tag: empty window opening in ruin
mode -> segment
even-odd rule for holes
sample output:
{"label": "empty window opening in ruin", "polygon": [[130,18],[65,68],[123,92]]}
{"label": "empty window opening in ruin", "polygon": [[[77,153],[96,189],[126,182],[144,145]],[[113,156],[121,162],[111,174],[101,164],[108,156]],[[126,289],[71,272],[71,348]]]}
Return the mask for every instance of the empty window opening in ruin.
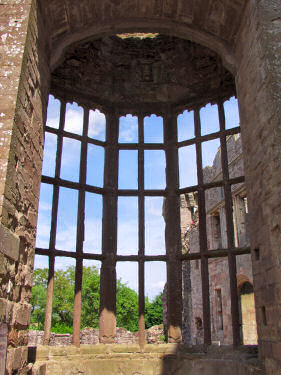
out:
{"label": "empty window opening in ruin", "polygon": [[223,325],[223,309],[222,294],[221,289],[216,289],[218,290],[215,290],[216,297],[216,301],[217,317],[217,329],[219,330],[223,330],[224,326]]}
{"label": "empty window opening in ruin", "polygon": [[256,317],[255,304],[253,286],[249,281],[245,281],[239,288],[239,301],[240,317],[241,331],[242,343],[245,345],[252,345],[257,344],[257,336]]}
{"label": "empty window opening in ruin", "polygon": [[[124,325],[131,332],[129,342],[138,342],[142,346],[147,342],[183,342],[194,344],[221,342],[220,326],[228,326],[233,328],[224,338],[224,343],[240,344],[239,314],[236,276],[241,256],[248,256],[250,250],[247,241],[236,241],[236,222],[240,221],[238,240],[247,229],[242,225],[240,201],[234,201],[237,195],[245,201],[243,165],[236,162],[239,158],[235,153],[242,154],[237,100],[228,93],[215,99],[211,103],[194,101],[188,105],[175,106],[157,105],[157,101],[165,100],[166,90],[152,91],[164,80],[161,59],[170,50],[165,38],[160,36],[145,44],[145,55],[134,41],[111,39],[122,52],[124,42],[124,59],[137,87],[136,96],[132,98],[125,73],[119,65],[118,74],[124,80],[123,93],[110,89],[113,96],[108,96],[110,80],[105,80],[103,92],[99,88],[99,80],[95,81],[95,89],[101,96],[101,103],[94,104],[85,97],[81,98],[81,106],[70,100],[66,91],[60,90],[60,79],[68,80],[67,71],[63,65],[53,73],[52,88],[60,100],[50,96],[45,133],[44,158],[36,250],[36,267],[45,268],[46,303],[44,343],[50,343],[50,334],[55,325],[65,329],[66,323],[73,333],[72,342],[79,347],[80,341],[80,329],[87,325],[97,330],[96,340],[102,343],[120,342]],[[59,281],[71,285],[67,303],[63,308],[69,320],[56,321],[54,284]],[[217,290],[221,269],[226,275],[222,291],[230,303],[220,312],[222,324],[212,327],[217,299],[208,291]],[[105,62],[101,53],[97,57],[97,76],[101,78],[109,64],[116,64],[111,58]],[[75,53],[84,53],[85,45],[66,54],[65,64],[69,67]],[[130,100],[142,100],[145,91],[147,100],[155,102],[156,110],[150,105],[138,105]],[[81,81],[73,70],[73,86],[80,88]],[[94,41],[86,45],[95,54],[98,44]],[[89,305],[96,313],[85,322]],[[134,110],[127,110],[125,105],[115,104],[125,99]],[[132,46],[130,60],[126,60],[126,50]],[[32,314],[33,323],[39,324],[38,315]],[[177,42],[189,50],[191,45]],[[108,40],[104,39],[106,48],[111,48]],[[193,47],[194,59],[199,55]],[[199,316],[202,323],[194,324]],[[159,327],[148,332],[152,325]],[[110,98],[114,104],[107,105]],[[225,315],[231,318],[225,322]]]}

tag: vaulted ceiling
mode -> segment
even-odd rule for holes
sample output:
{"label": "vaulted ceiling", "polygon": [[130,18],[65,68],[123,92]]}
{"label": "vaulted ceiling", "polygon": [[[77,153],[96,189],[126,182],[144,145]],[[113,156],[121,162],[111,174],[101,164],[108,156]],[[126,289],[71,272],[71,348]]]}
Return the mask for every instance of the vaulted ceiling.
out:
{"label": "vaulted ceiling", "polygon": [[176,36],[191,40],[206,46],[218,52],[231,66],[231,51],[242,17],[247,0],[78,0],[50,0],[46,1],[41,0],[41,9],[44,17],[44,21],[48,26],[52,49],[52,65],[56,65],[66,47],[73,43],[91,38],[95,35],[99,36],[129,31],[140,31],[159,32],[163,34]]}

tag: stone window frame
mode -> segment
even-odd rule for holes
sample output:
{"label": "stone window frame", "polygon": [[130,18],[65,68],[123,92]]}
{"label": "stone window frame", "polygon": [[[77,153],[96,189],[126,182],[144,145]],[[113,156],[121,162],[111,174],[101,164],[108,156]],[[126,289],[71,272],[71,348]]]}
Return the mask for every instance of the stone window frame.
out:
{"label": "stone window frame", "polygon": [[[73,337],[73,345],[80,346],[81,295],[83,262],[84,258],[102,261],[101,280],[99,340],[103,343],[113,343],[115,339],[116,325],[116,261],[133,261],[139,264],[139,343],[142,348],[145,344],[145,327],[144,312],[145,308],[144,279],[144,271],[145,261],[165,261],[167,266],[168,341],[180,343],[182,339],[181,333],[182,317],[182,261],[200,260],[201,270],[204,340],[204,344],[211,345],[211,327],[208,259],[227,256],[229,267],[233,340],[234,345],[240,345],[239,315],[236,270],[236,255],[250,254],[250,248],[235,248],[232,206],[232,185],[244,182],[244,176],[230,178],[228,169],[227,136],[240,133],[240,126],[229,129],[225,128],[224,100],[213,101],[218,107],[220,131],[206,135],[201,135],[200,111],[201,105],[194,108],[194,118],[195,138],[178,142],[177,134],[177,117],[183,110],[176,110],[170,106],[159,114],[154,112],[133,111],[138,118],[139,143],[135,144],[125,143],[118,143],[119,118],[124,115],[113,107],[108,110],[102,110],[106,118],[106,138],[105,143],[88,137],[89,111],[97,108],[82,105],[84,111],[83,132],[81,136],[64,131],[64,125],[67,100],[59,99],[61,103],[59,128],[55,129],[45,125],[45,130],[58,136],[55,177],[42,176],[42,183],[53,185],[53,197],[50,241],[48,249],[36,248],[36,254],[49,256],[49,273],[43,344],[48,345],[50,338],[52,307],[52,299],[54,283],[55,257],[66,256],[76,259]],[[122,256],[117,254],[117,202],[119,196],[137,196],[139,203],[139,255]],[[75,252],[59,250],[55,248],[59,192],[59,187],[67,187],[78,191],[77,240]],[[166,226],[165,231],[166,255],[145,255],[144,246],[144,196],[163,196],[165,200],[165,216]],[[223,249],[208,250],[206,221],[205,190],[220,186],[224,190],[227,233],[227,248]],[[103,209],[102,254],[83,253],[85,198],[86,191],[103,195]],[[198,196],[199,236],[200,252],[183,254],[181,246],[180,211],[180,195],[196,191]],[[145,149],[164,150],[166,155],[166,190],[144,190],[144,153]],[[64,136],[81,141],[80,177],[78,183],[60,179],[60,172],[62,152],[62,142]],[[119,150],[138,150],[138,190],[118,190],[118,158]],[[221,147],[222,180],[205,183],[203,177],[202,152],[202,142],[219,138]],[[104,188],[99,188],[86,185],[87,147],[89,143],[105,147]],[[195,145],[197,165],[197,185],[179,189],[179,172],[178,151],[179,147]],[[143,127],[144,117],[153,114],[161,115],[163,119],[164,133],[164,142],[155,144],[144,143]],[[132,113],[126,110],[126,114]]]}

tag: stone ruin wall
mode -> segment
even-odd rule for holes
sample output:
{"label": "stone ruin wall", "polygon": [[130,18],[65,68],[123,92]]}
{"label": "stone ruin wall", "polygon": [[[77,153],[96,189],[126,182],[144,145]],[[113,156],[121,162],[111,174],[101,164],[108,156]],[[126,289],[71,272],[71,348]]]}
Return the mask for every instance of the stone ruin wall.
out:
{"label": "stone ruin wall", "polygon": [[0,3],[0,28],[1,32],[0,53],[0,74],[1,78],[0,91],[0,267],[0,374],[4,372],[6,352],[7,347],[7,374],[16,373],[25,367],[27,360],[28,329],[31,309],[30,302],[32,284],[35,240],[43,148],[43,124],[47,102],[48,86],[48,80],[42,77],[49,77],[48,58],[48,48],[44,43],[41,32],[42,23],[34,2],[25,1],[6,1]]}
{"label": "stone ruin wall", "polygon": [[[134,344],[138,345],[139,340],[138,336],[138,332],[131,332],[123,328],[116,328],[115,344],[129,345]],[[80,333],[80,345],[99,345],[99,330],[92,328],[83,328]],[[164,332],[163,325],[158,326],[154,326],[146,330],[146,340],[147,344],[164,344]],[[72,345],[72,334],[61,334],[51,333],[49,346],[57,346]],[[29,330],[28,338],[28,346],[32,347],[35,346],[39,346],[43,345],[43,339],[44,331]]]}
{"label": "stone ruin wall", "polygon": [[[227,259],[222,259],[218,258],[209,260],[209,272],[210,294],[211,316],[212,340],[221,344],[232,344],[232,339],[231,305],[230,302],[230,286]],[[194,260],[190,262],[190,270],[186,261],[183,267],[183,273],[184,315],[183,328],[184,342],[193,344],[194,345],[203,343],[203,327],[199,321],[203,322],[202,300],[201,277],[200,261]],[[229,170],[231,177],[238,177],[244,175],[241,140],[235,136],[230,136],[227,141],[229,164]],[[197,228],[198,222],[192,218],[186,204],[181,210],[181,217],[182,239],[188,226],[189,230],[184,237],[188,237],[188,246],[191,253],[200,251],[199,244],[199,232]],[[242,275],[253,284],[251,255],[239,255],[236,260],[238,281]],[[218,150],[212,166],[204,168],[204,176],[208,182],[221,179],[220,149]],[[215,207],[220,206],[222,210],[224,202],[221,196],[220,188],[213,188],[207,193],[206,200],[206,210],[208,214]],[[221,289],[223,306],[223,330],[217,330],[217,313],[216,298],[215,291]],[[207,214],[207,226],[208,248],[213,250],[219,246],[212,246],[212,227],[211,216]],[[222,247],[226,246],[226,229],[225,222],[221,221],[221,237]],[[244,184],[235,185],[235,192],[245,190]],[[249,237],[245,236],[243,246],[249,245],[248,238]],[[188,322],[185,315],[188,315],[190,320]]]}

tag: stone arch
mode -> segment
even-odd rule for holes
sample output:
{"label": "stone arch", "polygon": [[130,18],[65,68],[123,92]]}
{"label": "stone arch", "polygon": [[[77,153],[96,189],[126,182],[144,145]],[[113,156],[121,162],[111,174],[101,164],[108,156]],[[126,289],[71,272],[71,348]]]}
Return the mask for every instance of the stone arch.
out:
{"label": "stone arch", "polygon": [[117,0],[94,1],[94,5],[90,0],[83,0],[74,5],[65,0],[59,2],[52,0],[42,6],[43,17],[49,31],[48,35],[52,49],[51,66],[56,66],[64,51],[69,45],[92,38],[124,32],[157,32],[190,40],[212,49],[220,55],[224,61],[227,68],[234,73],[235,62],[233,45],[247,1],[241,0],[234,2],[223,0],[208,2],[201,0],[196,1],[174,0]]}
{"label": "stone arch", "polygon": [[244,283],[245,284],[247,282],[251,284],[252,284],[252,283],[249,278],[245,275],[244,274],[240,274],[238,275],[237,276],[237,289],[239,294],[240,292],[240,291]]}
{"label": "stone arch", "polygon": [[124,23],[115,24],[113,29],[110,25],[96,25],[82,31],[78,31],[57,42],[54,47],[51,58],[50,63],[51,70],[58,66],[63,59],[64,52],[71,46],[101,36],[109,36],[120,33],[147,32],[153,32],[177,37],[182,39],[186,39],[207,47],[218,53],[221,57],[225,67],[232,73],[235,74],[235,59],[233,46],[217,38],[212,35],[192,27],[184,25],[179,28],[174,28],[173,22],[169,21],[163,27],[163,23],[158,21],[139,21],[133,25],[124,27]]}
{"label": "stone arch", "polygon": [[256,317],[256,313],[254,295],[253,284],[246,275],[238,275],[237,280],[238,291],[239,303],[240,323],[241,327],[241,340],[244,345],[252,345],[257,344],[257,336]]}

